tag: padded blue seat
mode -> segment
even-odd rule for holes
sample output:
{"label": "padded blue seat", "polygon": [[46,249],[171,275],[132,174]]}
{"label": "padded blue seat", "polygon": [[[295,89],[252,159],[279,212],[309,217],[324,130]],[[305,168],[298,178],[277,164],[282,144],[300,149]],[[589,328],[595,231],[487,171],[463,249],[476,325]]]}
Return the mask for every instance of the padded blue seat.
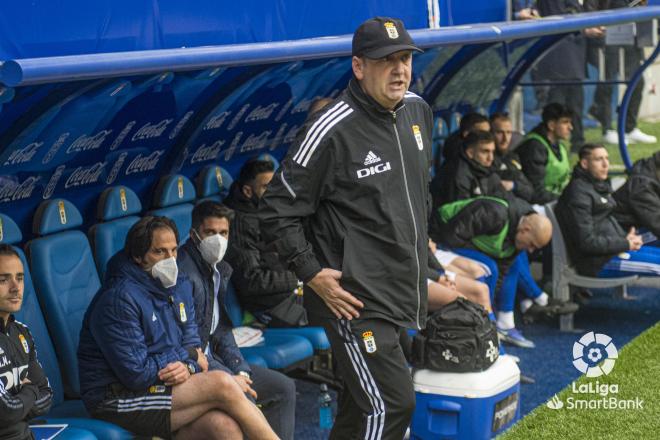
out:
{"label": "padded blue seat", "polygon": [[265,360],[261,357],[253,353],[245,353],[241,352],[246,362],[250,365],[254,365],[266,368],[268,367],[268,365]]}
{"label": "padded blue seat", "polygon": [[70,229],[79,227],[82,223],[82,217],[74,205],[62,198],[43,202],[38,208],[33,219],[33,233],[38,236],[27,244],[29,266],[34,278],[34,286],[44,313],[49,332],[52,337],[63,374],[65,394],[69,397],[79,397],[77,350],[80,331],[84,314],[93,297],[100,287],[100,283],[89,242],[82,231]]}
{"label": "padded blue seat", "polygon": [[178,230],[179,244],[184,243],[189,235],[192,220],[191,215],[194,201],[196,196],[195,189],[191,181],[186,177],[182,175],[169,175],[161,178],[156,188],[152,205],[153,209],[146,214],[156,216],[165,216],[172,220],[176,225]]}
{"label": "padded blue seat", "polygon": [[[34,288],[28,264],[22,250],[14,246],[24,266],[24,290],[23,303],[20,311],[15,314],[16,319],[24,323],[28,326],[33,337],[38,351],[38,358],[50,383],[53,394],[51,410],[47,416],[49,423],[67,424],[73,429],[68,429],[57,437],[81,440],[93,438],[118,440],[132,438],[131,434],[118,426],[98,420],[84,419],[89,416],[81,400],[64,400],[64,395],[61,374],[53,346]],[[16,245],[22,241],[22,235],[20,230],[13,220],[4,214],[0,214],[0,243]]]}
{"label": "padded blue seat", "polygon": [[271,335],[264,331],[264,342],[251,347],[240,348],[241,352],[244,356],[251,356],[255,355],[263,358],[268,367],[272,369],[287,371],[298,367],[307,362],[310,362],[313,355],[313,349],[309,341],[303,337],[291,335]]}
{"label": "padded blue seat", "polygon": [[131,227],[141,218],[137,215],[142,211],[142,206],[138,197],[130,188],[123,186],[117,186],[105,189],[99,199],[97,207],[97,218],[100,223],[92,226],[88,233],[100,279],[104,280],[107,263],[113,255],[124,247],[126,237]]}
{"label": "padded blue seat", "polygon": [[[302,362],[307,360],[311,360],[314,354],[314,348],[309,340],[300,336],[289,334],[271,334],[270,334],[267,328],[264,332],[264,343],[252,347],[240,348],[244,357],[256,355],[263,358],[269,368],[283,370],[287,370],[298,365]],[[242,317],[243,313],[238,302],[233,284],[229,281],[225,295],[225,303],[228,314],[233,326],[237,327],[242,324]]]}
{"label": "padded blue seat", "polygon": [[225,198],[233,181],[233,179],[229,173],[222,167],[215,165],[209,165],[201,170],[197,176],[196,183],[198,202],[205,200],[212,200],[220,202]]}
{"label": "padded blue seat", "polygon": [[[294,328],[268,328],[264,329],[264,334],[275,335],[290,335],[303,337],[311,343],[315,353],[330,350],[330,344],[326,334],[322,327],[298,327]],[[225,301],[228,313],[233,325],[238,326],[242,325],[243,315],[243,311],[238,300],[236,292],[233,283],[229,282],[225,297]]]}

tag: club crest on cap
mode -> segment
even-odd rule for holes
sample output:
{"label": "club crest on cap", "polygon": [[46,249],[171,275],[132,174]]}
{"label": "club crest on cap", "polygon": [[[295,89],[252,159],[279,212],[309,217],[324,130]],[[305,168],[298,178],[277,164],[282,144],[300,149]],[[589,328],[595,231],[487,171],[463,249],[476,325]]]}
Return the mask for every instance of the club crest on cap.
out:
{"label": "club crest on cap", "polygon": [[384,26],[388,34],[389,38],[393,39],[397,39],[399,36],[398,30],[393,22],[386,22],[385,21]]}

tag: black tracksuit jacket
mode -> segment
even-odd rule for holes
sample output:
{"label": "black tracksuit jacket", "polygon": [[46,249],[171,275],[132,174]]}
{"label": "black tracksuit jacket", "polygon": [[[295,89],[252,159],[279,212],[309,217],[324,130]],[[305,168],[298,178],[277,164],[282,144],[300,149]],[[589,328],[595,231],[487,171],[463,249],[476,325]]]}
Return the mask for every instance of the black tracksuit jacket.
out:
{"label": "black tracksuit jacket", "polygon": [[263,312],[276,306],[293,294],[298,284],[298,279],[295,273],[283,266],[281,258],[276,252],[268,251],[265,247],[259,226],[258,205],[255,200],[249,199],[242,194],[238,182],[233,182],[228,195],[223,202],[235,211],[235,218],[231,225],[228,250],[225,259],[234,269],[231,279],[237,291],[241,305],[251,312]]}
{"label": "black tracksuit jacket", "polygon": [[[21,440],[34,438],[28,428],[28,421],[32,418],[46,414],[49,410],[52,402],[52,390],[46,377],[38,361],[34,341],[27,327],[22,323],[15,321],[14,317],[10,315],[7,325],[0,318],[0,439],[7,440]],[[21,381],[29,379],[31,383],[21,385]]]}
{"label": "black tracksuit jacket", "polygon": [[616,255],[629,250],[629,244],[626,238],[626,233],[616,220],[612,213],[616,205],[609,180],[603,181],[596,180],[578,164],[574,169],[572,179],[561,195],[556,205],[555,212],[565,238],[567,249],[577,269],[578,273],[589,276],[595,276],[606,262]]}
{"label": "black tracksuit jacket", "polygon": [[634,164],[627,182],[613,194],[617,204],[614,210],[614,215],[626,231],[632,226],[646,228],[660,238],[660,156],[656,159],[652,157],[639,160]]}
{"label": "black tracksuit jacket", "polygon": [[502,181],[514,181],[514,188],[512,191],[515,196],[524,200],[529,203],[533,203],[534,192],[534,188],[522,171],[522,167],[517,153],[511,150],[507,154],[503,155],[496,153],[492,166],[493,169]]}
{"label": "black tracksuit jacket", "polygon": [[435,209],[445,204],[468,198],[486,195],[506,199],[511,197],[503,187],[499,176],[492,167],[485,167],[468,157],[465,151],[461,151],[458,158],[444,163],[440,172],[435,178],[440,184],[432,186],[433,196],[433,205]]}
{"label": "black tracksuit jacket", "polygon": [[[429,171],[432,160],[431,144],[432,116],[429,106],[417,95],[408,93],[393,111],[386,110],[363,92],[354,78],[338,98],[308,122],[282,162],[261,201],[259,214],[264,238],[289,264],[301,280],[307,282],[324,267],[342,271],[341,286],[364,303],[360,317],[385,319],[399,326],[422,328],[425,324],[427,302],[428,206]],[[305,305],[311,314],[334,317],[319,297],[308,288],[305,292]]]}

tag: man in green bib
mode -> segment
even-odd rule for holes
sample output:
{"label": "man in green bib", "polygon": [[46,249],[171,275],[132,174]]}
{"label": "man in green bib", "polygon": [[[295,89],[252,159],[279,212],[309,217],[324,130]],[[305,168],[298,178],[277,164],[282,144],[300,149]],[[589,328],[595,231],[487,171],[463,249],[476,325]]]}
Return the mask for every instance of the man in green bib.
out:
{"label": "man in green bib", "polygon": [[[548,295],[544,293],[532,279],[526,252],[532,252],[543,247],[549,242],[552,235],[552,225],[546,217],[536,213],[530,205],[519,199],[506,200],[487,196],[480,196],[445,204],[437,210],[431,232],[431,239],[465,255],[491,266],[492,260],[496,262],[499,274],[497,293],[497,327],[502,341],[530,349],[535,346],[515,328],[513,312],[517,288],[520,284],[528,297],[531,306],[549,311]],[[552,313],[564,312],[553,306]]]}
{"label": "man in green bib", "polygon": [[542,115],[542,122],[536,127],[531,132],[517,149],[521,162],[523,172],[532,184],[535,191],[531,202],[542,205],[557,199],[570,180],[570,166],[566,142],[570,139],[573,128],[572,123],[572,110],[558,103],[551,103],[544,107]]}

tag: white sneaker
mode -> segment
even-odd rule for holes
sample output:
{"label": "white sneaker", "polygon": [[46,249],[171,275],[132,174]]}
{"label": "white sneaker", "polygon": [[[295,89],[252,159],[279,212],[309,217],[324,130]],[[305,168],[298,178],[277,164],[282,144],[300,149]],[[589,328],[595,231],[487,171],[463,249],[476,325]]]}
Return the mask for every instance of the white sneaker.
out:
{"label": "white sneaker", "polygon": [[635,128],[630,132],[626,134],[626,138],[630,140],[630,142],[634,143],[638,143],[651,144],[657,143],[657,139],[656,136],[650,135],[642,132],[639,128]]}
{"label": "white sneaker", "polygon": [[611,129],[606,131],[605,136],[604,134],[603,139],[605,143],[618,145],[619,143],[619,139],[617,131]]}

